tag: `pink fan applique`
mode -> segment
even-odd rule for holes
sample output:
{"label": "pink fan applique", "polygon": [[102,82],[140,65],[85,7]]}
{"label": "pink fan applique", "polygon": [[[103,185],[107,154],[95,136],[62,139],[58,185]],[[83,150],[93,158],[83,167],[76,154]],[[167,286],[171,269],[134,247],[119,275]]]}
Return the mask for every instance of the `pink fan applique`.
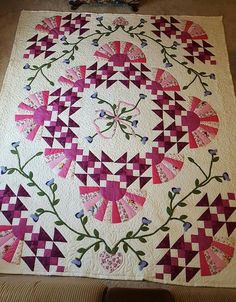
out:
{"label": "pink fan applique", "polygon": [[203,276],[207,276],[214,275],[220,272],[228,265],[232,258],[234,253],[234,240],[231,238],[220,238],[214,237],[210,246],[210,247],[203,251],[199,252],[200,261],[201,275]]}
{"label": "pink fan applique", "polygon": [[52,17],[43,19],[41,23],[36,25],[35,30],[42,32],[43,32],[57,36],[63,32],[60,32],[61,18],[61,16],[54,16]]}
{"label": "pink fan applique", "polygon": [[209,144],[214,138],[217,134],[219,125],[219,121],[218,117],[216,113],[210,105],[206,102],[199,99],[195,97],[191,97],[189,106],[188,111],[186,115],[182,117],[182,125],[188,127],[189,137],[189,142],[190,148],[197,148]]}
{"label": "pink fan applique", "polygon": [[193,21],[192,21],[187,20],[183,21],[179,24],[178,25],[183,33],[181,34],[185,33],[186,37],[186,38],[190,38],[194,40],[204,40],[208,39],[208,37],[206,33],[200,25],[193,22]]}
{"label": "pink fan applique", "polygon": [[117,66],[124,67],[126,62],[139,63],[146,63],[146,59],[145,55],[142,50],[135,45],[129,42],[118,41],[114,41],[106,44],[102,46],[95,52],[94,56],[101,59],[106,60],[113,63],[115,65],[113,66]]}
{"label": "pink fan applique", "polygon": [[152,175],[153,183],[155,184],[159,184],[170,181],[171,180],[176,177],[176,176],[181,170],[183,166],[184,160],[184,156],[179,154],[178,155],[164,154],[159,154],[158,152],[158,148],[153,148],[151,153],[147,153],[147,158],[151,158],[152,160]]}
{"label": "pink fan applique", "polygon": [[93,217],[101,221],[105,221],[113,224],[127,221],[133,218],[137,213],[143,206],[146,200],[146,193],[139,191],[128,191],[119,187],[119,182],[107,181],[107,186],[99,188],[100,187],[80,187],[81,200],[86,210],[92,212]]}
{"label": "pink fan applique", "polygon": [[0,258],[1,258],[7,262],[16,264],[20,264],[21,256],[22,255],[23,241],[18,239],[14,234],[11,226],[0,226]]}
{"label": "pink fan applique", "polygon": [[45,121],[51,121],[51,113],[47,110],[49,91],[42,91],[37,93],[29,95],[25,101],[20,103],[18,107],[22,113],[15,115],[15,119],[18,130],[26,136],[26,138],[32,141],[35,137],[37,133],[43,126]]}
{"label": "pink fan applique", "polygon": [[66,149],[47,148],[45,149],[45,153],[46,161],[49,166],[54,172],[60,176],[60,177],[65,178],[68,176],[68,173],[72,175],[74,174],[74,170],[76,158],[77,155],[81,155],[82,150],[78,149],[77,144],[72,144],[70,149],[64,148]]}
{"label": "pink fan applique", "polygon": [[151,90],[151,91],[153,95],[157,94],[158,91],[180,91],[180,87],[177,81],[168,71],[161,69],[157,69],[155,76],[155,80],[150,83],[152,84],[147,84],[146,87],[147,89]]}
{"label": "pink fan applique", "polygon": [[83,92],[85,85],[86,66],[78,66],[71,68],[67,69],[66,74],[65,76],[60,76],[58,80],[60,84],[63,84],[68,85],[72,87],[76,87],[78,90],[78,92]]}

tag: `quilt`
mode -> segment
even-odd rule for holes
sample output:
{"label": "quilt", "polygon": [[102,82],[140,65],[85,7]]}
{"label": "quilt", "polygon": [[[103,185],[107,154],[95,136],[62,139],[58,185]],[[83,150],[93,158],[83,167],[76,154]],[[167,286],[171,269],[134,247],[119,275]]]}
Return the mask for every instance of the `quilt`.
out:
{"label": "quilt", "polygon": [[46,275],[79,276],[114,279],[145,280],[167,283],[201,286],[236,287],[235,252],[236,228],[236,170],[235,99],[221,17],[127,15],[55,12],[44,11],[38,12],[24,11],[21,15],[9,64],[0,99],[0,273]]}

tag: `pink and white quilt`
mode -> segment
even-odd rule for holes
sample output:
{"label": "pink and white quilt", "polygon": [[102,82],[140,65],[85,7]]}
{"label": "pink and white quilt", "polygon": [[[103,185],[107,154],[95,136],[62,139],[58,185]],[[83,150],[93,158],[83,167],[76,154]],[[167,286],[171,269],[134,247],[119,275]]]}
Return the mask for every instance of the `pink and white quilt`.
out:
{"label": "pink and white quilt", "polygon": [[236,192],[235,143],[236,115],[234,91],[230,73],[221,17],[155,16],[49,12],[22,12],[7,73],[3,85],[0,101],[1,110],[0,115],[0,273],[82,276],[115,279],[146,280],[184,285],[236,287],[236,272],[235,242],[236,238]]}

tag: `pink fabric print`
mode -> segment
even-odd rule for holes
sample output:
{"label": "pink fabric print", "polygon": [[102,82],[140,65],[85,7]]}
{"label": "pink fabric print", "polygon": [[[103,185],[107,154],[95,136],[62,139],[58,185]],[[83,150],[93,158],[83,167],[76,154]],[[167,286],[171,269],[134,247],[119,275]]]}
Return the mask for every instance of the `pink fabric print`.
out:
{"label": "pink fabric print", "polygon": [[114,41],[106,44],[100,47],[98,51],[95,52],[94,56],[98,59],[106,60],[107,61],[111,62],[116,66],[122,67],[125,66],[125,63],[146,63],[146,59],[145,55],[142,50],[135,45],[129,42],[118,41]]}
{"label": "pink fabric print", "polygon": [[127,26],[129,23],[126,19],[122,17],[119,17],[115,19],[112,24],[116,26]]}
{"label": "pink fabric print", "polygon": [[206,102],[201,100],[196,97],[191,97],[189,106],[188,111],[185,116],[182,117],[182,122],[183,126],[187,126],[189,134],[189,142],[190,148],[196,148],[207,145],[214,139],[218,132],[219,122],[218,116],[211,106]]}
{"label": "pink fabric print", "polygon": [[208,276],[217,274],[220,272],[228,265],[232,258],[234,253],[234,241],[232,238],[214,237],[210,245],[207,249],[204,250],[199,252],[200,261],[201,275],[204,276]]}
{"label": "pink fabric print", "polygon": [[15,115],[15,119],[18,130],[25,135],[26,138],[32,141],[34,140],[38,132],[42,129],[45,121],[51,121],[51,113],[47,110],[49,91],[42,91],[37,93],[29,95],[25,101],[20,103],[18,107],[22,113]]}
{"label": "pink fabric print", "polygon": [[202,27],[200,25],[189,20],[184,20],[186,21],[181,21],[179,25],[178,23],[178,27],[181,29],[182,33],[181,37],[186,39],[201,40],[207,40],[208,38],[207,34],[206,33]]}
{"label": "pink fabric print", "polygon": [[150,90],[153,95],[156,95],[158,91],[167,91],[165,92],[172,91],[180,91],[180,87],[177,81],[169,72],[159,68],[156,72],[155,75],[155,80],[150,82],[152,83],[150,85],[149,82],[146,86],[147,89]]}
{"label": "pink fabric print", "polygon": [[103,251],[103,252],[99,254],[100,263],[103,268],[110,273],[113,273],[115,270],[119,269],[123,262],[123,255],[119,252],[114,255],[112,255],[110,254],[105,251]]}
{"label": "pink fabric print", "polygon": [[65,76],[60,76],[58,80],[60,84],[69,86],[73,87],[77,89],[77,92],[83,92],[85,87],[85,86],[86,66],[82,65],[84,66],[78,66],[71,68],[67,69],[66,74]]}
{"label": "pink fabric print", "polygon": [[146,192],[139,191],[133,190],[128,190],[121,188],[118,182],[111,181],[107,181],[107,187],[80,187],[81,200],[86,210],[92,213],[93,217],[101,221],[105,221],[114,224],[120,223],[128,221],[134,217],[138,212],[143,207],[146,200]]}
{"label": "pink fabric print", "polygon": [[153,183],[155,184],[159,184],[167,182],[171,180],[176,177],[176,176],[181,170],[183,166],[184,160],[184,156],[179,154],[178,155],[166,154],[159,154],[158,152],[158,148],[153,148],[151,153],[147,153],[147,158],[153,159],[152,160],[152,175]]}
{"label": "pink fabric print", "polygon": [[55,16],[51,17],[43,19],[41,23],[36,25],[35,30],[46,33],[51,34],[57,37],[61,34],[63,34],[60,30],[61,20],[61,16]]}
{"label": "pink fabric print", "polygon": [[7,262],[19,265],[20,264],[23,246],[23,241],[18,239],[14,234],[12,226],[0,226],[0,258],[6,261]]}
{"label": "pink fabric print", "polygon": [[57,174],[62,178],[66,178],[69,174],[73,175],[74,173],[76,157],[77,155],[81,155],[82,150],[78,149],[78,147],[76,143],[72,143],[70,148],[61,149],[59,148],[46,148],[45,151],[45,155],[46,161],[50,168]]}

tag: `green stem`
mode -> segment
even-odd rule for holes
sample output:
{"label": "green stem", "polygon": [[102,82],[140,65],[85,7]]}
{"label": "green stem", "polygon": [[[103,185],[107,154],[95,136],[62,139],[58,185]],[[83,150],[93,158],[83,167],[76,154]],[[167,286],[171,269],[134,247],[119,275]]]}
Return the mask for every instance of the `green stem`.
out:
{"label": "green stem", "polygon": [[88,247],[87,247],[83,253],[82,252],[79,259],[82,260],[82,259],[87,252],[94,246],[99,243],[100,243],[104,242],[101,240],[99,241],[98,241],[92,244]]}

